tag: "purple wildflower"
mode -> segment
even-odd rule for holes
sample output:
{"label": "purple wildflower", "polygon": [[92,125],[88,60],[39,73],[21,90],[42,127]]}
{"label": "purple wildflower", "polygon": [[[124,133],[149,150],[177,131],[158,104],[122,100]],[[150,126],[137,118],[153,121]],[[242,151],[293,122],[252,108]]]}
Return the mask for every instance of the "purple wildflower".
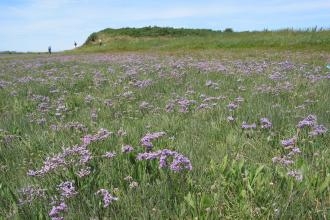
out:
{"label": "purple wildflower", "polygon": [[301,121],[300,120],[297,126],[299,128],[307,127],[311,127],[315,125],[316,125],[317,121],[317,119],[315,115],[309,115]]}
{"label": "purple wildflower", "polygon": [[126,146],[122,146],[122,153],[128,153],[134,150],[134,148],[133,147],[129,145],[124,145]]}
{"label": "purple wildflower", "polygon": [[85,167],[87,168],[83,168],[78,171],[77,174],[80,178],[87,176],[91,173],[91,168],[89,167]]}
{"label": "purple wildflower", "polygon": [[82,139],[82,140],[85,145],[89,145],[90,143],[103,140],[109,137],[113,132],[109,132],[108,130],[102,128],[96,133],[98,134],[93,135],[87,134],[89,135],[85,135]]}
{"label": "purple wildflower", "polygon": [[114,152],[107,152],[102,156],[105,157],[110,158],[110,159],[116,156],[116,153]]}
{"label": "purple wildflower", "polygon": [[[159,166],[160,168],[164,168],[168,167],[172,170],[176,172],[178,172],[185,169],[190,170],[192,170],[192,166],[190,160],[186,157],[179,153],[175,151],[173,151],[166,149],[162,149],[164,150],[157,150],[159,151],[148,153],[150,152],[142,153],[138,154],[137,159],[140,160],[148,160],[159,159]],[[167,158],[172,157],[172,161],[169,167],[168,163],[169,165],[169,159]]]}
{"label": "purple wildflower", "polygon": [[228,122],[234,122],[235,120],[236,119],[232,116],[228,116],[227,119]]}
{"label": "purple wildflower", "polygon": [[281,144],[284,146],[282,147],[289,148],[290,148],[294,146],[296,142],[296,137],[294,137],[289,139],[283,140],[282,139]]}
{"label": "purple wildflower", "polygon": [[302,181],[303,177],[302,172],[300,171],[294,170],[292,170],[288,172],[287,175],[290,176],[294,177],[297,181]]}
{"label": "purple wildflower", "polygon": [[134,83],[134,87],[135,86],[139,88],[144,88],[151,85],[152,84],[152,80],[150,79],[146,79],[148,80],[139,80]]}
{"label": "purple wildflower", "polygon": [[294,147],[290,150],[292,151],[288,153],[289,158],[290,157],[301,153],[301,151],[298,147]]}
{"label": "purple wildflower", "polygon": [[261,127],[261,128],[268,129],[272,127],[272,124],[268,118],[262,118],[260,119]]}
{"label": "purple wildflower", "polygon": [[316,125],[312,128],[314,129],[310,132],[309,131],[309,136],[317,136],[325,133],[329,130],[323,125]]}
{"label": "purple wildflower", "polygon": [[186,157],[181,154],[176,153],[174,158],[171,165],[170,164],[170,169],[176,172],[180,172],[180,171],[185,169],[190,171],[191,169],[192,171],[192,166],[190,160]]}
{"label": "purple wildflower", "polygon": [[237,104],[233,102],[230,103],[226,106],[230,109],[228,110],[236,110],[234,109],[238,108],[238,104]]}
{"label": "purple wildflower", "polygon": [[113,201],[119,200],[118,199],[118,198],[111,195],[108,191],[109,190],[103,189],[101,189],[97,191],[96,194],[101,194],[103,197],[104,208],[108,207],[112,202]]}
{"label": "purple wildflower", "polygon": [[277,163],[282,165],[284,166],[288,166],[294,163],[295,162],[286,156],[282,156],[284,157],[273,157],[272,159],[273,163]]}
{"label": "purple wildflower", "polygon": [[68,198],[72,197],[78,193],[75,189],[74,184],[73,186],[73,182],[67,181],[66,182],[62,182],[58,187],[59,190],[62,196]]}
{"label": "purple wildflower", "polygon": [[150,142],[158,138],[163,136],[167,134],[164,132],[153,132],[155,133],[150,133],[146,134],[142,139],[141,137],[140,144],[143,146],[147,148],[147,150],[150,150],[153,146],[152,142]]}
{"label": "purple wildflower", "polygon": [[55,220],[64,219],[63,217],[59,217],[60,213],[62,212],[66,212],[67,210],[67,205],[63,202],[62,202],[57,206],[53,206],[50,212],[49,211],[49,216],[50,216],[52,220]]}
{"label": "purple wildflower", "polygon": [[256,128],[256,124],[255,123],[251,124],[247,124],[244,120],[241,126],[242,129],[255,129]]}
{"label": "purple wildflower", "polygon": [[159,158],[160,154],[161,156],[161,151],[156,151],[158,152],[151,152],[139,153],[137,156],[137,160],[151,160]]}

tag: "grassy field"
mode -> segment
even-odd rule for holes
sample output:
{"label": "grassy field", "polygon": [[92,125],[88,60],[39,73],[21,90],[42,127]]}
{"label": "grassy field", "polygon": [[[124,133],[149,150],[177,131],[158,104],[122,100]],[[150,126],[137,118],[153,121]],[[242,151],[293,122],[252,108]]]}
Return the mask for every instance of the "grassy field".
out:
{"label": "grassy field", "polygon": [[[252,45],[245,45],[247,33],[221,33],[228,41],[224,41],[215,36],[185,36],[171,39],[167,36],[156,37],[144,36],[116,36],[116,43],[111,43],[111,38],[103,38],[101,46],[95,41],[73,51],[53,54],[7,54],[0,57],[0,219],[115,219],[330,219],[330,137],[328,129],[330,125],[330,74],[329,31],[320,32],[286,33],[295,37],[289,38],[281,32],[249,33],[258,36]],[[211,39],[219,45],[214,47],[207,39]],[[295,43],[286,48],[292,41],[287,39],[296,39]],[[308,43],[308,38],[315,43]]]}

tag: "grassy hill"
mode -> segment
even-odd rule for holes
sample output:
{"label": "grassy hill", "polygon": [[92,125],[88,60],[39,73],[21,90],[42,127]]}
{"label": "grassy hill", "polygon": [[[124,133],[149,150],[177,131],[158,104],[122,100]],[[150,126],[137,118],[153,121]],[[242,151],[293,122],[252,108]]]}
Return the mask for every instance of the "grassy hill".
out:
{"label": "grassy hill", "polygon": [[194,50],[209,49],[244,49],[248,48],[265,49],[288,49],[293,50],[297,49],[330,51],[330,30],[318,30],[314,29],[298,30],[287,29],[275,31],[234,32],[230,27],[224,31],[216,31],[208,29],[191,29],[164,27],[145,27],[141,28],[126,28],[114,29],[108,28],[91,34],[87,39],[83,46],[78,49],[78,51],[89,52],[124,51],[142,51],[149,50],[156,51]]}

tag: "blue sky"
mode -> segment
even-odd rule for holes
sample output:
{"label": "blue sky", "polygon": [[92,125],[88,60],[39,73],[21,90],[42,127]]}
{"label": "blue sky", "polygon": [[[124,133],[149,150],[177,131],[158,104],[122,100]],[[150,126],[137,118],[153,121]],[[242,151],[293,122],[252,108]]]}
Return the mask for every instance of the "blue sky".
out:
{"label": "blue sky", "polygon": [[317,26],[330,29],[330,0],[270,0],[266,1],[254,0],[217,0],[205,0],[201,1],[189,0],[142,0],[136,1],[126,0],[0,0],[0,51],[8,50],[19,51],[46,51],[50,44],[55,52],[72,48],[75,40],[80,46],[90,34],[109,27],[113,28],[128,27],[159,26],[194,28],[204,28],[218,30],[223,30],[229,27],[235,31],[274,30],[285,28],[303,29]]}

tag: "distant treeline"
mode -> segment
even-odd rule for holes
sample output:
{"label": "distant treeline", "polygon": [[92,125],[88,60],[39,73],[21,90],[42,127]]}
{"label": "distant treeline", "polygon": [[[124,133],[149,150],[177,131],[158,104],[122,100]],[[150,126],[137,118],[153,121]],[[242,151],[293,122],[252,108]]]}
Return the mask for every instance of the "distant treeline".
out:
{"label": "distant treeline", "polygon": [[20,54],[23,52],[9,51],[0,51],[0,54]]}

